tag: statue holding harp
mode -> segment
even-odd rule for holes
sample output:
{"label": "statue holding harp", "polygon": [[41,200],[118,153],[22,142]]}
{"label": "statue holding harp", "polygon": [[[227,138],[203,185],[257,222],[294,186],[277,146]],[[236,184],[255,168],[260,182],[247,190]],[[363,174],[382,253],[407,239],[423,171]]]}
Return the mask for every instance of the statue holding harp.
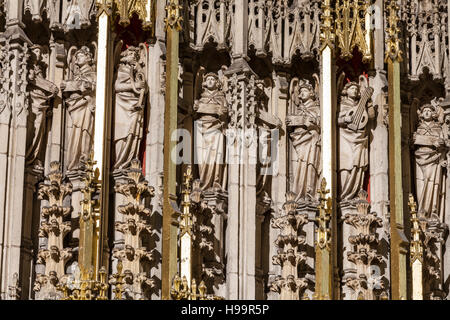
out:
{"label": "statue holding harp", "polygon": [[[338,116],[339,136],[338,134],[339,156],[339,194],[341,201],[346,201],[353,200],[357,195],[359,191],[363,188],[365,173],[368,167],[368,139],[367,126],[369,119],[375,118],[375,110],[371,103],[371,99],[374,89],[369,86],[366,77],[362,75],[359,78],[359,83],[353,82],[346,83],[341,92],[340,108]],[[343,76],[340,81],[342,84]]]}

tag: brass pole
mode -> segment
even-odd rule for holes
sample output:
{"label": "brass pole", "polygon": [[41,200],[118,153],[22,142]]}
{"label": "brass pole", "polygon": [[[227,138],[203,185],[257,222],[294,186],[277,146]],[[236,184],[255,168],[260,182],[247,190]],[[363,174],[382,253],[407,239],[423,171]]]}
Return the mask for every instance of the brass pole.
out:
{"label": "brass pole", "polygon": [[400,69],[400,63],[402,60],[400,46],[398,22],[398,18],[397,13],[399,9],[395,1],[391,0],[388,6],[388,12],[387,47],[386,58],[388,65],[388,92],[389,114],[389,170],[390,212],[390,227],[391,241],[390,245],[391,281],[392,300],[403,300],[407,299],[407,267],[406,263],[408,248],[408,242],[404,234],[404,228],[402,174],[401,125]]}
{"label": "brass pole", "polygon": [[177,128],[178,90],[179,37],[179,31],[181,31],[181,21],[179,0],[171,0],[166,7],[167,14],[166,23],[167,32],[166,77],[165,112],[164,117],[164,164],[163,213],[162,242],[162,299],[167,300],[171,299],[170,291],[174,277],[177,273],[177,238],[178,234],[177,217],[175,216],[176,192],[176,164],[171,157],[172,151],[176,146],[176,141],[172,141],[172,135]]}
{"label": "brass pole", "polygon": [[315,282],[316,280],[315,289],[314,300],[328,300],[333,299],[332,292],[333,294],[333,281],[332,246],[332,237],[330,232],[329,223],[331,219],[332,205],[332,199],[326,196],[331,191],[326,189],[326,179],[322,178],[321,184],[318,192],[320,195],[319,216],[316,220],[318,225],[317,230],[317,239],[315,243]]}

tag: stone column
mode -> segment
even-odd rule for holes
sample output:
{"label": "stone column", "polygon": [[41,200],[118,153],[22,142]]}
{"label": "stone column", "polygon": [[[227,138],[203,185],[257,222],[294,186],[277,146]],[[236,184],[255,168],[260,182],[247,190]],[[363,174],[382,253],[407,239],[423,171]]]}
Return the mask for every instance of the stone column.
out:
{"label": "stone column", "polygon": [[[369,146],[370,196],[371,208],[383,221],[383,228],[377,229],[380,239],[379,246],[379,253],[383,256],[382,261],[379,265],[380,269],[380,275],[389,283],[390,278],[389,259],[389,218],[388,213],[389,195],[389,191],[386,187],[389,182],[388,134],[387,119],[388,106],[387,105],[387,94],[384,89],[387,85],[386,73],[384,69],[384,32],[383,28],[375,28],[373,33],[374,39],[374,61],[373,68],[369,73],[369,81],[370,85],[374,90],[372,100],[377,107],[377,119],[370,124],[372,139]],[[381,14],[383,11],[383,0],[377,0],[374,4]],[[380,27],[383,22],[383,17],[375,16],[375,24]],[[389,284],[385,283],[387,289]]]}
{"label": "stone column", "polygon": [[38,237],[38,231],[40,223],[39,201],[37,197],[37,184],[42,180],[44,172],[44,168],[37,166],[34,166],[26,168],[25,173],[24,206],[22,233],[21,264],[21,270],[20,274],[23,280],[22,285],[22,299],[30,299],[32,296],[30,282],[33,278],[34,268],[33,264],[34,256],[36,256],[38,247],[32,244],[37,243]]}
{"label": "stone column", "polygon": [[228,138],[229,165],[228,174],[229,179],[228,186],[229,201],[228,212],[228,221],[226,236],[228,240],[226,252],[227,260],[227,282],[228,286],[227,299],[255,299],[256,289],[256,256],[255,252],[256,236],[256,174],[257,152],[257,131],[255,125],[255,103],[254,99],[255,81],[255,76],[244,59],[236,59],[226,73],[229,80],[229,87],[233,114],[229,129],[234,138]]}
{"label": "stone column", "polygon": [[[9,57],[10,61],[10,77],[11,93],[10,97],[12,116],[9,129],[8,140],[8,156],[6,186],[6,196],[4,208],[5,215],[4,224],[4,245],[3,250],[1,294],[2,298],[7,299],[8,287],[15,287],[13,276],[16,273],[20,275],[21,241],[24,206],[25,163],[26,147],[27,125],[27,71],[28,49],[31,43],[23,31],[24,26],[21,20],[23,2],[10,0],[5,4],[9,7],[6,17],[6,30],[4,34],[10,43]],[[19,277],[19,284],[30,280]]]}
{"label": "stone column", "polygon": [[[274,81],[275,85],[274,92],[274,104],[277,117],[281,120],[282,126],[279,133],[279,141],[274,142],[278,144],[278,155],[275,163],[272,164],[275,170],[272,180],[272,197],[273,217],[279,217],[282,213],[282,207],[286,200],[287,185],[286,181],[288,173],[287,161],[288,153],[288,139],[286,135],[286,116],[288,105],[288,75],[283,72],[274,73]],[[281,273],[280,266],[272,264],[271,260],[273,256],[277,254],[277,248],[274,244],[281,230],[274,228],[269,228],[268,244],[268,248],[263,248],[263,250],[268,251],[267,258],[270,259],[268,263],[268,284],[272,283],[277,275]],[[267,300],[275,300],[279,298],[273,291],[269,291],[267,294]]]}
{"label": "stone column", "polygon": [[[65,121],[65,111],[63,107],[61,91],[53,98],[52,119],[51,126],[49,135],[48,148],[46,155],[45,168],[47,172],[51,161],[59,161],[62,163],[64,151]],[[49,80],[55,84],[59,88],[64,77],[64,70],[66,55],[65,56],[64,41],[55,39],[53,34],[50,43],[50,47]]]}
{"label": "stone column", "polygon": [[[165,62],[162,57],[165,53],[165,46],[163,39],[157,38],[156,42],[149,47],[148,77],[150,103],[149,122],[149,129],[146,140],[145,177],[149,184],[155,187],[155,197],[151,198],[151,203],[153,212],[152,217],[152,223],[154,227],[155,250],[161,254],[161,238],[162,211],[163,173],[163,151],[164,129],[164,119],[165,69]],[[157,263],[151,271],[152,275],[161,281],[161,264]],[[155,285],[161,289],[160,282]],[[159,298],[155,294],[152,298]]]}
{"label": "stone column", "polygon": [[[9,141],[9,131],[12,113],[11,107],[12,108],[9,97],[9,91],[10,93],[12,84],[9,77],[11,72],[12,72],[8,52],[10,51],[9,42],[2,38],[1,43],[1,51],[4,57],[1,61],[2,63],[2,67],[0,75],[1,83],[1,99],[3,104],[0,108],[0,136]],[[4,253],[6,249],[5,247],[4,236],[6,213],[5,209],[6,201],[6,194],[8,171],[8,144],[3,142],[0,146],[0,251],[0,274],[3,274],[4,262]],[[1,291],[0,299],[5,299],[6,297],[3,291]],[[4,281],[0,281],[1,284]]]}

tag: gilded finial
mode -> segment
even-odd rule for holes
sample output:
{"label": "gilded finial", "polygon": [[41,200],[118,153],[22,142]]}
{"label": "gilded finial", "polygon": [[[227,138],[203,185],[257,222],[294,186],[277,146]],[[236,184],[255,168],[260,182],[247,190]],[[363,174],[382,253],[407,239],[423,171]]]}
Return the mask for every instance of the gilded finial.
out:
{"label": "gilded finial", "polygon": [[398,15],[399,7],[396,0],[390,0],[387,9],[387,14],[388,26],[386,32],[385,31],[386,37],[386,63],[389,59],[393,62],[396,61],[401,62],[403,53],[400,47],[401,40],[399,36],[400,32],[400,29],[398,25],[400,19],[399,19]]}
{"label": "gilded finial", "polygon": [[411,221],[412,226],[411,231],[411,237],[412,237],[410,245],[410,253],[411,257],[410,260],[412,265],[418,259],[421,263],[423,260],[423,246],[421,236],[421,232],[420,227],[419,220],[417,216],[417,205],[414,198],[412,194],[409,194],[409,200],[408,205],[410,209]]}
{"label": "gilded finial", "polygon": [[167,17],[165,18],[166,28],[167,29],[172,28],[170,29],[174,29],[177,31],[181,31],[182,29],[181,22],[182,24],[183,19],[180,12],[182,8],[182,6],[178,4],[175,0],[171,0],[165,8],[167,12]]}

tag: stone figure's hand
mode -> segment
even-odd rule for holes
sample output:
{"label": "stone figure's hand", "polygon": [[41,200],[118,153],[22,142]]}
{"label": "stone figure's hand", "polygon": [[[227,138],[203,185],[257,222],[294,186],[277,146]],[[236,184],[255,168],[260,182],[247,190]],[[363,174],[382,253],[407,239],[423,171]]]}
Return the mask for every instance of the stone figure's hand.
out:
{"label": "stone figure's hand", "polygon": [[30,70],[28,75],[28,79],[31,81],[34,81],[35,79],[35,74],[34,70]]}
{"label": "stone figure's hand", "polygon": [[82,86],[84,90],[82,91],[92,91],[93,89],[93,84],[91,82],[83,81],[83,86]]}
{"label": "stone figure's hand", "polygon": [[197,99],[194,103],[193,110],[196,111],[199,109],[199,102]]}
{"label": "stone figure's hand", "polygon": [[350,116],[345,116],[344,118],[344,122],[347,123],[351,123],[352,121],[352,117]]}
{"label": "stone figure's hand", "polygon": [[276,127],[279,128],[281,128],[283,124],[280,118],[276,116],[275,117]]}
{"label": "stone figure's hand", "polygon": [[146,85],[144,81],[140,81],[136,82],[136,88],[137,90],[141,90],[145,89]]}
{"label": "stone figure's hand", "polygon": [[289,115],[288,117],[287,115],[286,120],[286,125],[289,125],[287,126],[291,125],[292,121],[292,120]]}
{"label": "stone figure's hand", "polygon": [[436,148],[441,148],[445,146],[445,140],[441,138],[439,138],[435,143]]}
{"label": "stone figure's hand", "polygon": [[62,81],[60,85],[60,88],[62,91],[66,89],[66,85],[67,85],[65,81]]}
{"label": "stone figure's hand", "polygon": [[52,96],[56,96],[59,92],[59,90],[57,86],[55,84],[52,88]]}
{"label": "stone figure's hand", "polygon": [[227,115],[228,113],[228,108],[225,106],[221,106],[219,111],[221,115]]}

